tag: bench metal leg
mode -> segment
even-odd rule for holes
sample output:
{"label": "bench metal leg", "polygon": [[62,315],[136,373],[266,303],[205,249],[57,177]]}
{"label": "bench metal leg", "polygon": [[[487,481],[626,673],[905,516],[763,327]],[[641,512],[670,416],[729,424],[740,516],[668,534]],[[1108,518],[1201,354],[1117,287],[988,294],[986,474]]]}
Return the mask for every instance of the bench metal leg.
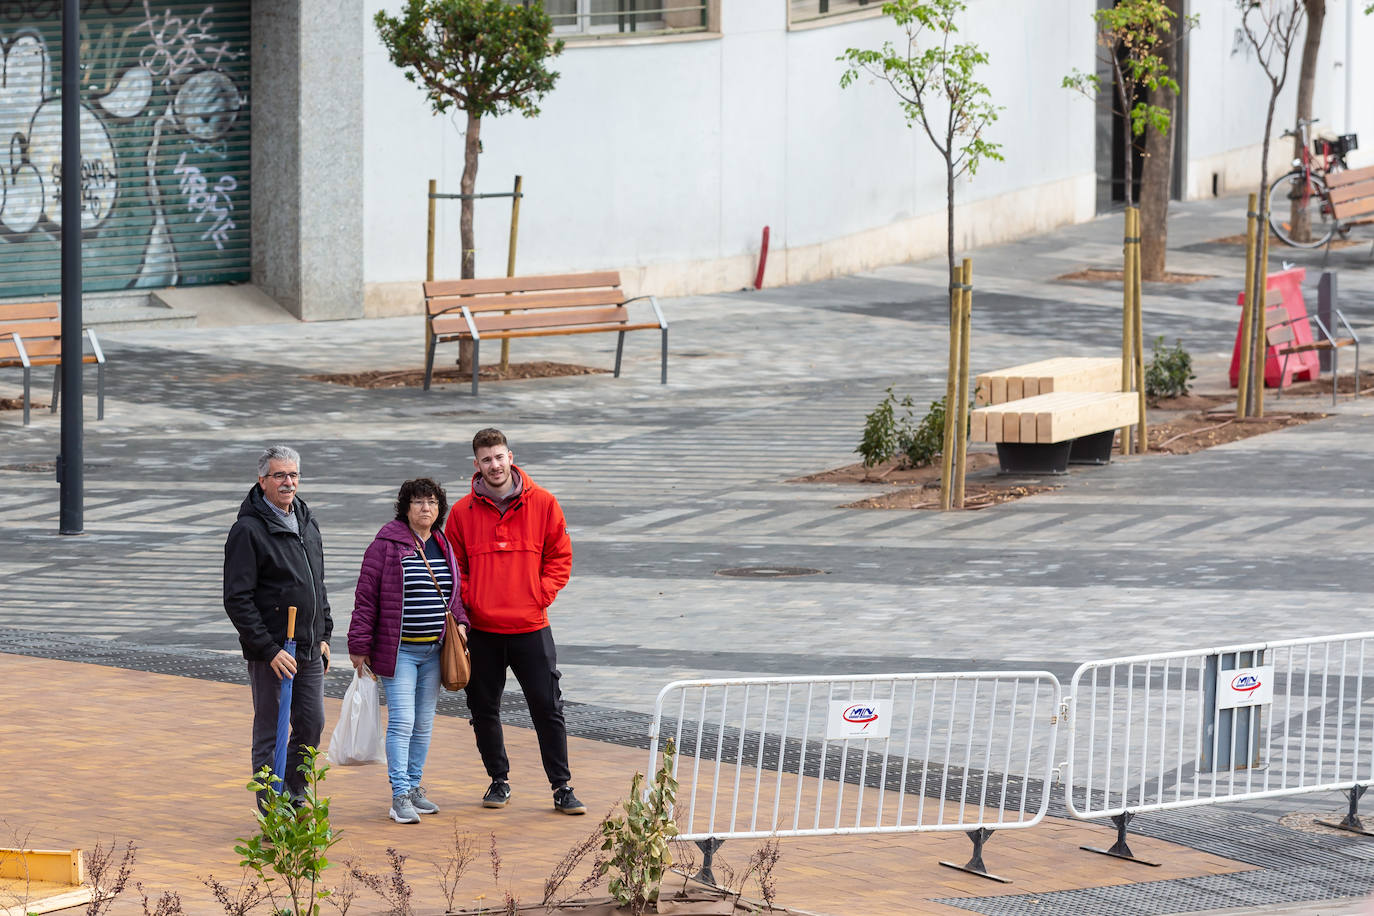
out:
{"label": "bench metal leg", "polygon": [[1074,464],[1106,465],[1110,463],[1113,443],[1116,430],[1108,430],[1100,433],[1080,437],[1072,441],[1068,462]]}
{"label": "bench metal leg", "polygon": [[30,425],[30,392],[31,370],[27,365],[23,369],[23,425]]}
{"label": "bench metal leg", "polygon": [[473,339],[472,356],[472,367],[471,392],[473,397],[478,396],[479,374],[479,370],[480,362],[479,357],[480,339]]}
{"label": "bench metal leg", "polygon": [[666,384],[667,380],[668,333],[668,328],[662,328],[661,355],[661,384]]}
{"label": "bench metal leg", "polygon": [[997,442],[997,450],[1002,474],[1066,474],[1069,457],[1074,439],[1059,443],[1047,444],[1013,443]]}
{"label": "bench metal leg", "polygon": [[98,362],[97,367],[98,410],[97,415],[97,421],[103,420],[104,416],[104,387],[105,365]]}
{"label": "bench metal leg", "polygon": [[423,390],[430,391],[433,365],[437,340],[437,336],[431,335],[427,347],[425,371]]}
{"label": "bench metal leg", "polygon": [[616,354],[614,370],[614,377],[619,378],[621,369],[623,346],[625,335],[625,331],[619,331],[617,339]]}
{"label": "bench metal leg", "polygon": [[61,364],[55,367],[54,373],[53,390],[50,408],[50,413],[57,413],[61,390]]}

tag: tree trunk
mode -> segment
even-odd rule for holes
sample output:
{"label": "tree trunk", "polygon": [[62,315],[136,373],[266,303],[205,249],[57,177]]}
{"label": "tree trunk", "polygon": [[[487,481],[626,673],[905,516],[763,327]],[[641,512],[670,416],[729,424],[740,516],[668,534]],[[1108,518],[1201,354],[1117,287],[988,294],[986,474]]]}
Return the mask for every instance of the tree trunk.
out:
{"label": "tree trunk", "polygon": [[[480,150],[480,116],[468,111],[464,150],[464,167],[460,183],[460,192],[465,195],[461,201],[460,214],[461,278],[470,279],[475,278],[475,247],[473,219],[475,201],[471,197],[475,190]],[[460,373],[471,373],[473,345],[471,341],[460,341],[459,362]]]}
{"label": "tree trunk", "polygon": [[[1325,12],[1325,0],[1303,0],[1306,9],[1307,26],[1297,89],[1295,131],[1298,121],[1311,118],[1316,72]],[[1295,197],[1291,204],[1290,223],[1295,240],[1309,240],[1311,235],[1310,215],[1302,200]],[[1302,157],[1301,140],[1301,130],[1294,140],[1294,159]]]}
{"label": "tree trunk", "polygon": [[[1167,109],[1170,124],[1169,131],[1163,134],[1147,125],[1145,137],[1145,155],[1140,193],[1141,275],[1143,280],[1156,281],[1163,280],[1166,273],[1167,243],[1167,218],[1172,189],[1174,134],[1177,103],[1175,94],[1162,87],[1150,92],[1148,104]],[[1177,77],[1178,42],[1172,33],[1165,33],[1165,42],[1159,53],[1168,75]],[[1182,21],[1182,0],[1169,0],[1168,6],[1176,15],[1175,24]]]}

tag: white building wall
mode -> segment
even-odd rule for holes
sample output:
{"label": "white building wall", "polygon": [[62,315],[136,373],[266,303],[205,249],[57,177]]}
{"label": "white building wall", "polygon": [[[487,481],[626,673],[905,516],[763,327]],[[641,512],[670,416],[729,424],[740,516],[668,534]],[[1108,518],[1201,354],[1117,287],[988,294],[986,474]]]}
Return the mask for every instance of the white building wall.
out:
{"label": "white building wall", "polygon": [[[772,228],[767,283],[797,282],[940,253],[945,245],[943,162],[922,133],[905,125],[895,97],[883,84],[839,89],[842,51],[902,39],[890,20],[874,17],[788,31],[785,0],[722,0],[721,34],[670,41],[574,43],[552,64],[562,76],[535,119],[508,117],[484,121],[478,191],[508,191],[515,173],[524,176],[517,269],[521,274],[619,268],[628,287],[667,295],[737,288],[752,282],[763,225]],[[975,180],[958,183],[960,250],[1092,216],[1094,174],[1092,105],[1058,85],[1070,68],[1092,69],[1092,0],[1057,0],[1034,16],[1025,16],[1025,0],[972,0],[960,37],[978,43],[991,57],[983,73],[994,102],[1006,108],[988,138],[1004,145],[1005,163],[985,161]],[[365,5],[365,309],[372,315],[417,310],[425,262],[426,180],[437,178],[441,191],[456,192],[462,168],[462,114],[436,118],[419,90],[388,61],[371,21],[377,8],[399,9],[398,1]],[[491,276],[505,273],[509,201],[477,201],[477,274]],[[458,274],[458,202],[439,203],[437,276]]]}
{"label": "white building wall", "polygon": [[[1187,151],[1184,196],[1189,199],[1212,196],[1214,174],[1218,194],[1257,191],[1266,111],[1271,85],[1241,29],[1241,16],[1232,0],[1194,0],[1190,10],[1199,15],[1199,27],[1190,34],[1188,48]],[[1364,0],[1328,0],[1312,113],[1322,121],[1318,126],[1342,132],[1362,132],[1374,138],[1374,114],[1368,104],[1359,104],[1359,78],[1374,75],[1367,55],[1358,52],[1374,43],[1374,18],[1363,15]],[[1303,38],[1299,36],[1289,62],[1287,81],[1275,107],[1269,172],[1273,178],[1287,171],[1292,157],[1292,141],[1279,139],[1282,132],[1293,127]],[[1354,101],[1349,125],[1345,116],[1347,8],[1352,10]],[[1350,156],[1351,165],[1374,160],[1368,150]]]}

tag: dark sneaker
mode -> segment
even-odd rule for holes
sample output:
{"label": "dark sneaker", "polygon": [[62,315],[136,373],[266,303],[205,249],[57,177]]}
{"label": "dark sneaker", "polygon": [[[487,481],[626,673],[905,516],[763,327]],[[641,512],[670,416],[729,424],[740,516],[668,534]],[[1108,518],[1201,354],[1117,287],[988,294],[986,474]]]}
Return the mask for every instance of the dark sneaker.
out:
{"label": "dark sneaker", "polygon": [[423,787],[417,786],[411,790],[409,798],[413,807],[417,813],[423,815],[439,813],[440,809],[436,804],[426,798],[426,793]]}
{"label": "dark sneaker", "polygon": [[553,802],[555,810],[568,815],[581,815],[586,813],[586,806],[578,800],[570,786],[563,786],[553,791]]}
{"label": "dark sneaker", "polygon": [[482,800],[482,806],[486,808],[502,808],[507,805],[511,795],[511,789],[509,783],[504,780],[497,779],[492,781]]}
{"label": "dark sneaker", "polygon": [[420,822],[420,818],[411,801],[410,794],[393,796],[389,813],[390,818],[398,823],[411,824]]}

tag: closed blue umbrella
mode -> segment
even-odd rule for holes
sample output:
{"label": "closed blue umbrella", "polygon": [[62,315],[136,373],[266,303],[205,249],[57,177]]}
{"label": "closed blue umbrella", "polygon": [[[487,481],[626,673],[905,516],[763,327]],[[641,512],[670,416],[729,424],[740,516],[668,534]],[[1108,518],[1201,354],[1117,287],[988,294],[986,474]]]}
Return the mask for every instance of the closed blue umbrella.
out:
{"label": "closed blue umbrella", "polygon": [[[275,752],[273,770],[280,784],[279,788],[284,792],[284,782],[288,752],[293,684],[292,675],[286,674],[281,679]],[[287,639],[282,649],[294,658],[296,650],[294,631],[297,608],[291,605],[288,609]]]}

